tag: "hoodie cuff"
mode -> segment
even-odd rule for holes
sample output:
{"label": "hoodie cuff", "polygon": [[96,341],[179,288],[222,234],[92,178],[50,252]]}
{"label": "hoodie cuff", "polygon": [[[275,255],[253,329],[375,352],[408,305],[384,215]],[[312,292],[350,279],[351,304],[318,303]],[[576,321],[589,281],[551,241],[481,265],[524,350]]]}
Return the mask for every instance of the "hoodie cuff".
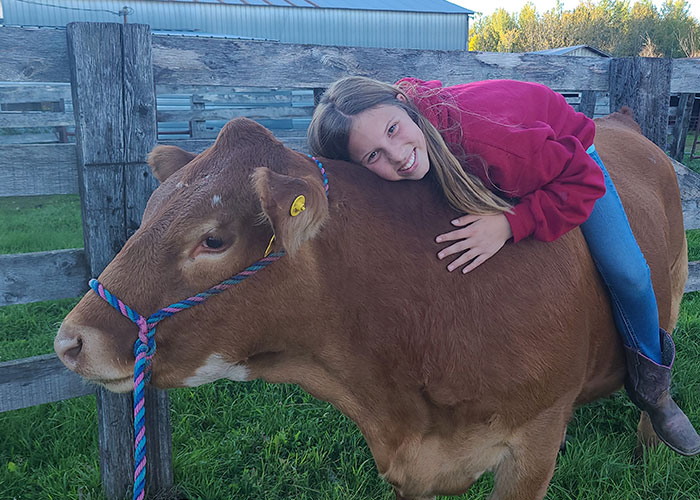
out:
{"label": "hoodie cuff", "polygon": [[513,241],[516,243],[532,235],[535,230],[535,220],[525,204],[521,203],[513,207],[512,213],[506,212],[505,215],[511,227],[513,235]]}

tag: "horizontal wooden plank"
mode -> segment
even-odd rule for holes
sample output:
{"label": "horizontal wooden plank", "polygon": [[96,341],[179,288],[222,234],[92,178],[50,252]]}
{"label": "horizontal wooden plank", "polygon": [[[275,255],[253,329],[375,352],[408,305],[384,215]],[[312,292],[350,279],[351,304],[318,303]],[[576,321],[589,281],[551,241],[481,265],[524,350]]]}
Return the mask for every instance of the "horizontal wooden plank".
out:
{"label": "horizontal wooden plank", "polygon": [[69,371],[53,353],[39,356],[0,363],[0,413],[4,412],[62,400],[96,393],[96,386],[87,383],[75,373]]}
{"label": "horizontal wooden plank", "polygon": [[683,210],[683,219],[685,231],[686,230],[700,229],[700,199],[695,199],[693,200],[683,200],[682,204]]}
{"label": "horizontal wooden plank", "polygon": [[49,144],[56,143],[58,140],[56,133],[52,132],[45,132],[41,133],[25,133],[9,135],[0,135],[0,145],[9,145],[14,144],[19,145],[42,144]]}
{"label": "horizontal wooden plank", "polygon": [[33,253],[0,255],[0,306],[66,298],[77,297],[88,291],[89,274],[87,260],[83,249],[68,249]]}
{"label": "horizontal wooden plank", "polygon": [[700,93],[700,58],[685,58],[681,59],[672,59],[671,93]]}
{"label": "horizontal wooden plank", "polygon": [[305,107],[278,106],[274,107],[213,109],[173,111],[157,111],[157,118],[159,122],[183,121],[196,120],[229,120],[239,117],[247,117],[253,119],[273,119],[296,118],[311,118],[314,108],[312,107]]}
{"label": "horizontal wooden plank", "polygon": [[[303,131],[293,130],[288,131],[274,131],[276,137],[286,146],[297,151],[307,153],[308,149],[305,136]],[[209,147],[214,143],[214,139],[181,139],[177,140],[159,140],[159,144],[179,146],[178,147],[190,152],[199,154]]]}
{"label": "horizontal wooden plank", "polygon": [[180,100],[187,96],[197,95],[196,101],[208,103],[222,103],[247,106],[258,105],[267,105],[297,103],[302,103],[313,99],[312,90],[265,88],[234,87],[228,86],[204,86],[176,85],[156,85],[156,92],[160,99],[168,100],[176,97]]}
{"label": "horizontal wooden plank", "polygon": [[58,83],[54,84],[48,83],[43,84],[21,85],[12,85],[4,84],[0,85],[0,103],[4,104],[17,103],[40,102],[54,102],[71,99],[71,89],[68,83],[62,84]]}
{"label": "horizontal wooden plank", "polygon": [[[517,73],[521,79],[539,81],[557,89],[607,90],[607,58],[569,58],[532,54],[477,53],[459,51],[440,51],[335,47],[208,39],[154,35],[154,61],[158,68],[156,78],[160,84],[197,84],[254,87],[261,86],[280,87],[286,79],[291,87],[323,87],[348,72],[370,75],[388,82],[408,73],[424,78],[439,77],[450,83],[490,78],[500,78]],[[0,81],[21,82],[70,82],[65,34],[63,30],[0,27],[0,45],[5,49],[0,60]],[[671,92],[700,92],[700,66],[697,59],[675,59],[673,63]],[[285,71],[258,71],[260,60],[265,60],[268,67],[277,65]],[[242,66],[249,68],[238,78],[232,78]],[[243,61],[238,58],[242,51],[249,54]],[[184,74],[182,79],[177,79],[176,73]],[[173,69],[179,67],[183,63],[180,71]],[[227,65],[219,62],[236,63]]]}
{"label": "horizontal wooden plank", "polygon": [[672,158],[669,158],[675,170],[680,189],[681,197],[684,201],[700,200],[700,175],[683,164]]}
{"label": "horizontal wooden plank", "polygon": [[2,57],[0,57],[0,81],[9,82],[70,82],[70,77],[65,30],[9,27],[0,26],[0,47],[2,47]]}
{"label": "horizontal wooden plank", "polygon": [[689,274],[688,279],[686,283],[685,289],[685,293],[692,292],[700,290],[700,261],[696,261],[694,262],[689,262],[688,266]]}
{"label": "horizontal wooden plank", "polygon": [[159,140],[158,143],[160,145],[171,145],[179,147],[184,150],[192,153],[199,154],[208,148],[212,145],[214,141],[210,139],[181,139],[179,140]]}
{"label": "horizontal wooden plank", "polygon": [[29,111],[23,112],[0,112],[0,128],[25,127],[73,126],[74,124],[74,117],[72,112],[51,112]]}
{"label": "horizontal wooden plank", "polygon": [[[406,75],[426,79],[440,78],[446,85],[486,79],[507,78],[542,82],[555,89],[608,90],[609,58],[566,57],[532,54],[480,53],[476,52],[322,46],[210,39],[155,35],[153,39],[154,78],[158,85],[221,85],[255,87],[323,88],[339,78],[351,74],[367,76],[390,83]],[[267,69],[261,72],[261,60]]]}
{"label": "horizontal wooden plank", "polygon": [[78,182],[76,150],[75,144],[15,145],[0,145],[0,196],[18,196],[78,193]]}
{"label": "horizontal wooden plank", "polygon": [[673,158],[669,158],[675,170],[682,200],[684,226],[686,230],[695,229],[700,229],[700,175],[695,172]]}

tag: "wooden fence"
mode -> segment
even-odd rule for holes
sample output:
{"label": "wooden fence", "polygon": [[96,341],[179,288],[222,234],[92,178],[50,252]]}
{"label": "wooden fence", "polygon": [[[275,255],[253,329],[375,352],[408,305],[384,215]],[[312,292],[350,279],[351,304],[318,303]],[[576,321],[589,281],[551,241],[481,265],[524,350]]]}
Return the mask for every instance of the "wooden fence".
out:
{"label": "wooden fence", "polygon": [[[0,27],[0,46],[5,48],[0,63],[0,81],[44,85],[70,82],[74,117],[57,110],[49,125],[76,124],[76,144],[0,145],[0,196],[80,193],[85,248],[0,256],[0,306],[78,296],[86,291],[89,276],[97,276],[139,225],[144,206],[155,184],[144,159],[157,140],[155,87],[206,96],[233,87],[313,89],[315,97],[336,78],[355,73],[391,82],[406,74],[426,79],[439,78],[446,84],[497,78],[509,78],[541,82],[559,91],[581,91],[581,110],[592,116],[596,91],[609,93],[611,110],[627,104],[633,108],[645,134],[662,147],[666,147],[669,94],[688,96],[700,91],[700,60],[572,58],[532,54],[505,54],[319,46],[151,35],[149,26],[75,22],[65,31]],[[85,385],[52,354],[0,363],[0,412],[93,393],[97,394],[102,479],[107,498],[122,498],[131,483],[131,395],[116,395]],[[167,393],[150,388],[147,396],[149,485],[151,493],[173,485]],[[700,177],[677,164],[683,197],[685,228],[700,228]],[[279,134],[288,147],[305,150],[303,130]],[[191,151],[201,151],[211,144],[212,138],[169,141]],[[687,291],[700,289],[700,271],[693,262]],[[193,117],[177,117],[196,121],[211,115],[202,112]],[[677,125],[685,122],[685,107],[681,107]]]}

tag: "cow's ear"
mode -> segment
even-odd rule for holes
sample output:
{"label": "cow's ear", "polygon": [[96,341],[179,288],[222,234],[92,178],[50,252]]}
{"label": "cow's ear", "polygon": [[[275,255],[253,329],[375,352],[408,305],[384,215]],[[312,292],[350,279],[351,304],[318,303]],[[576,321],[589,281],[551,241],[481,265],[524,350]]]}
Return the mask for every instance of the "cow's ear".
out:
{"label": "cow's ear", "polygon": [[259,168],[254,171],[252,178],[254,187],[259,197],[263,212],[272,225],[276,240],[289,254],[293,254],[307,240],[314,237],[328,216],[328,203],[323,187],[318,184],[301,178],[284,175],[276,173],[267,168]]}
{"label": "cow's ear", "polygon": [[184,166],[198,155],[185,151],[177,146],[162,145],[158,145],[148,154],[147,161],[153,174],[159,182],[163,182],[175,172]]}

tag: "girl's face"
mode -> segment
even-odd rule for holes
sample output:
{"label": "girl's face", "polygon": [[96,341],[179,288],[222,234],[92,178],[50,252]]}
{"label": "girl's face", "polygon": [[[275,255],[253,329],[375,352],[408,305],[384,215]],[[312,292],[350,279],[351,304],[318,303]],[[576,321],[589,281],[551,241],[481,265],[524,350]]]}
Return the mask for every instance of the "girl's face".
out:
{"label": "girl's face", "polygon": [[379,105],[364,111],[354,116],[350,132],[348,148],[352,161],[361,164],[382,178],[390,181],[405,180],[418,180],[423,178],[430,169],[425,136],[417,125],[401,107],[390,105]]}

